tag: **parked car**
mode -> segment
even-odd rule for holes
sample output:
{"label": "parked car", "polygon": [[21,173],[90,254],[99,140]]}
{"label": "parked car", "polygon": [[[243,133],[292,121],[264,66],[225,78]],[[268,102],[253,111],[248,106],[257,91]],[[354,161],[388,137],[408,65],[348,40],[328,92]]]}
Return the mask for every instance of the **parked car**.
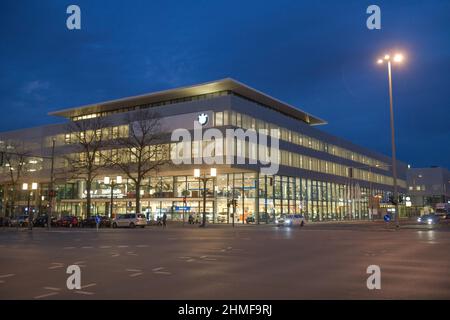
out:
{"label": "parked car", "polygon": [[[33,225],[33,226],[38,227],[47,227],[48,216],[46,215],[41,215],[34,220]],[[51,226],[56,226],[57,224],[57,218],[55,217],[51,217]]]}
{"label": "parked car", "polygon": [[97,225],[97,219],[99,219],[99,227],[110,227],[111,225],[111,221],[108,217],[104,216],[91,216],[91,217],[84,219],[80,222],[80,226],[84,228],[85,227],[96,227]]}
{"label": "parked car", "polygon": [[417,219],[417,222],[421,224],[429,224],[427,225],[435,224],[439,223],[440,219],[440,217],[436,215],[432,214],[427,214],[422,216]]}
{"label": "parked car", "polygon": [[143,228],[147,225],[147,221],[145,215],[143,214],[137,214],[132,213],[128,214],[120,214],[116,216],[117,217],[113,219],[111,223],[113,228],[124,227],[134,228],[137,226]]}
{"label": "parked car", "polygon": [[73,216],[66,216],[64,217],[63,217],[59,220],[57,220],[56,225],[60,227],[75,227],[79,225],[79,222],[77,217]]}
{"label": "parked car", "polygon": [[12,218],[11,219],[9,225],[13,227],[24,227],[28,226],[29,221],[29,217],[26,215],[19,215],[21,216],[16,216]]}
{"label": "parked car", "polygon": [[246,222],[247,224],[251,223],[255,223],[256,221],[254,216],[252,215],[250,215],[246,217]]}
{"label": "parked car", "polygon": [[4,226],[6,227],[10,225],[10,218],[8,217],[0,217],[0,226]]}
{"label": "parked car", "polygon": [[285,215],[280,215],[282,216],[275,221],[275,222],[277,226],[299,226],[303,227],[305,223],[305,219],[303,215],[299,214],[283,214]]}

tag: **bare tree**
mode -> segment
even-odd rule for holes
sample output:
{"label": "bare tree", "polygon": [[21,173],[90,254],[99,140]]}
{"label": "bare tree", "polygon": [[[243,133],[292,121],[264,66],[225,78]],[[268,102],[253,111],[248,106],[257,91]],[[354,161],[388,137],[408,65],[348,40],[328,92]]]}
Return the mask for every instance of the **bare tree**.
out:
{"label": "bare tree", "polygon": [[[9,210],[5,212],[5,216],[11,216],[14,214],[16,198],[17,194],[20,190],[18,186],[19,186],[19,182],[26,173],[29,164],[27,160],[30,156],[30,153],[23,142],[14,141],[10,141],[3,144],[2,152],[3,154],[3,162],[2,175],[4,175],[9,187],[11,191],[11,194],[9,198]],[[6,195],[9,193],[6,187],[5,194]]]}
{"label": "bare tree", "polygon": [[101,169],[107,167],[107,162],[103,153],[104,148],[107,147],[108,134],[106,130],[108,126],[107,122],[102,118],[98,117],[93,119],[70,122],[67,127],[67,133],[71,150],[65,157],[67,174],[73,178],[84,179],[86,186],[86,209],[87,217],[91,216],[91,196],[92,184]]}
{"label": "bare tree", "polygon": [[120,137],[114,141],[115,149],[112,151],[109,163],[114,167],[119,168],[128,178],[134,182],[135,188],[136,213],[141,213],[141,189],[143,181],[152,174],[156,173],[161,166],[168,163],[170,148],[168,144],[162,144],[163,140],[161,129],[161,119],[158,114],[148,109],[144,109],[128,115],[126,120],[129,125],[129,133],[127,137]]}

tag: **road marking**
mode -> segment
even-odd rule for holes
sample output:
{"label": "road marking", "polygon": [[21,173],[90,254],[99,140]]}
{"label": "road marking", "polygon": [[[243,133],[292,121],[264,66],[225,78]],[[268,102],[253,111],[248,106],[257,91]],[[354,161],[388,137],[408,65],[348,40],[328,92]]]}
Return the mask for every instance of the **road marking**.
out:
{"label": "road marking", "polygon": [[130,275],[130,277],[134,277],[144,274],[141,272],[137,272],[139,273],[134,273]]}
{"label": "road marking", "polygon": [[120,246],[116,246],[119,248],[128,248],[128,245],[118,245]]}
{"label": "road marking", "polygon": [[208,256],[204,255],[205,256],[201,256],[200,259],[203,259],[205,261],[217,261],[217,259],[213,258],[209,258]]}
{"label": "road marking", "polygon": [[34,299],[39,299],[55,295],[56,295],[60,294],[57,292],[53,292],[49,293],[41,295],[34,297]]}
{"label": "road marking", "polygon": [[103,249],[107,248],[111,248],[111,246],[100,246],[99,248]]}
{"label": "road marking", "polygon": [[7,274],[3,275],[0,275],[0,278],[6,278],[14,276],[16,274]]}
{"label": "road marking", "polygon": [[49,290],[56,291],[60,291],[61,289],[60,288],[50,287],[44,287],[44,289]]}
{"label": "road marking", "polygon": [[72,263],[75,265],[82,264],[86,263],[86,261],[79,261]]}
{"label": "road marking", "polygon": [[143,270],[137,269],[126,269],[126,271],[131,272],[140,272]]}
{"label": "road marking", "polygon": [[165,268],[163,267],[160,267],[152,269],[152,271],[156,272],[157,271],[162,270]]}
{"label": "road marking", "polygon": [[121,255],[117,253],[116,253],[112,253],[112,256],[110,257],[117,257]]}
{"label": "road marking", "polygon": [[91,246],[84,246],[80,248],[84,249],[90,249],[94,247]]}
{"label": "road marking", "polygon": [[54,269],[61,268],[65,265],[61,263],[50,263],[54,265],[47,268],[49,269]]}
{"label": "road marking", "polygon": [[74,291],[75,293],[87,295],[93,295],[94,293],[93,292],[81,291],[77,290],[79,291]]}
{"label": "road marking", "polygon": [[195,259],[194,259],[189,259],[185,261],[190,262],[195,261]]}
{"label": "road marking", "polygon": [[81,286],[81,289],[88,288],[89,287],[96,286],[96,283],[91,283],[83,286]]}
{"label": "road marking", "polygon": [[136,245],[136,247],[140,248],[144,248],[149,246],[147,245]]}

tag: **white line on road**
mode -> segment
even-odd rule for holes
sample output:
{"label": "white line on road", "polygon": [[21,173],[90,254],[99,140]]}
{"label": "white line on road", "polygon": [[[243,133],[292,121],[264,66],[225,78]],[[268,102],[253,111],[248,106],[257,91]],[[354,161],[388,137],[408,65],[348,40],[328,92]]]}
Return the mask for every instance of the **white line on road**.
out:
{"label": "white line on road", "polygon": [[34,297],[34,299],[39,299],[55,295],[56,295],[60,294],[57,292],[53,292],[49,293],[41,295]]}
{"label": "white line on road", "polygon": [[127,272],[140,272],[143,270],[137,269],[126,269]]}
{"label": "white line on road", "polygon": [[6,278],[14,276],[16,274],[7,274],[3,275],[0,275],[0,278]]}
{"label": "white line on road", "polygon": [[140,248],[144,248],[149,246],[147,245],[136,245],[136,247]]}
{"label": "white line on road", "polygon": [[117,257],[121,255],[117,253],[112,253],[111,257]]}
{"label": "white line on road", "polygon": [[60,291],[61,289],[60,288],[52,287],[44,287],[44,289],[49,290],[56,291]]}
{"label": "white line on road", "polygon": [[119,245],[116,247],[121,248],[128,248],[128,245]]}
{"label": "white line on road", "polygon": [[83,286],[81,286],[81,289],[88,288],[89,287],[96,286],[96,283],[91,283]]}
{"label": "white line on road", "polygon": [[93,292],[81,291],[74,291],[75,293],[80,294],[89,295],[93,295],[94,293]]}
{"label": "white line on road", "polygon": [[100,246],[99,248],[103,249],[110,248],[112,247],[110,246]]}
{"label": "white line on road", "polygon": [[90,246],[84,246],[80,248],[84,249],[91,249],[94,247]]}
{"label": "white line on road", "polygon": [[62,268],[64,265],[61,263],[51,263],[54,265],[47,268],[49,269],[53,269]]}
{"label": "white line on road", "polygon": [[75,265],[82,264],[86,263],[86,261],[77,261],[73,263]]}
{"label": "white line on road", "polygon": [[152,269],[152,271],[157,272],[155,271],[159,271],[165,268],[163,267],[160,267]]}
{"label": "white line on road", "polygon": [[141,272],[137,272],[139,273],[134,273],[130,275],[130,277],[134,277],[144,274]]}

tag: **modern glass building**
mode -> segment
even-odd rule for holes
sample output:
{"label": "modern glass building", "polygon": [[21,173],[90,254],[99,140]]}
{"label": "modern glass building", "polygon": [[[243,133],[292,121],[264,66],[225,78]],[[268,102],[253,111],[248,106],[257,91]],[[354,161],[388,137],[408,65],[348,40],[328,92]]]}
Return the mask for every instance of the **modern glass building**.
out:
{"label": "modern glass building", "polygon": [[[342,220],[378,218],[392,208],[388,200],[393,190],[391,159],[387,157],[320,130],[325,121],[232,79],[223,80],[52,112],[50,115],[67,118],[66,123],[1,133],[0,146],[5,153],[19,147],[17,141],[27,147],[26,171],[18,184],[37,182],[39,187],[31,195],[31,209],[44,213],[48,201],[49,165],[48,157],[51,153],[52,140],[55,140],[57,195],[56,211],[61,214],[86,215],[86,184],[83,178],[64,175],[64,155],[71,153],[71,146],[76,143],[76,133],[68,131],[68,123],[103,117],[109,124],[104,134],[111,140],[127,137],[132,125],[129,115],[147,109],[155,110],[161,117],[161,131],[167,135],[160,157],[169,161],[158,172],[146,177],[141,189],[141,208],[151,220],[165,212],[169,219],[182,221],[189,215],[196,216],[203,211],[203,194],[206,193],[206,209],[209,221],[216,223],[231,223],[233,219],[238,223],[270,223],[284,213],[302,213],[311,221]],[[135,212],[135,185],[119,170],[106,169],[98,174],[91,190],[93,214],[110,214],[111,192],[113,199],[113,214]],[[279,146],[276,157],[279,167],[275,174],[264,173],[262,164],[254,159],[264,147],[260,142],[231,138],[226,135],[227,130],[239,128],[249,135],[254,132],[271,136],[271,132],[279,132]],[[208,139],[195,137],[188,143],[190,154],[182,154],[182,158],[192,160],[192,164],[170,165],[174,152],[179,155],[181,141],[172,141],[170,133],[179,128],[194,133],[194,124],[200,126],[202,134],[213,127],[223,134],[223,138]],[[3,164],[0,180],[2,187],[2,215],[12,210],[14,205],[24,208],[29,193],[28,189],[11,204],[11,180],[8,176],[9,168]],[[230,151],[243,150],[241,162],[207,164],[197,161],[209,145],[215,157],[225,159]],[[209,179],[205,190],[202,183],[194,174],[194,168],[207,173],[210,167],[217,168],[217,176]],[[397,170],[400,193],[406,192],[406,164],[399,162]],[[122,183],[113,188],[104,184],[104,176],[123,176]],[[231,198],[237,200],[236,215],[232,216]],[[115,150],[111,148],[103,151],[107,153]]]}

